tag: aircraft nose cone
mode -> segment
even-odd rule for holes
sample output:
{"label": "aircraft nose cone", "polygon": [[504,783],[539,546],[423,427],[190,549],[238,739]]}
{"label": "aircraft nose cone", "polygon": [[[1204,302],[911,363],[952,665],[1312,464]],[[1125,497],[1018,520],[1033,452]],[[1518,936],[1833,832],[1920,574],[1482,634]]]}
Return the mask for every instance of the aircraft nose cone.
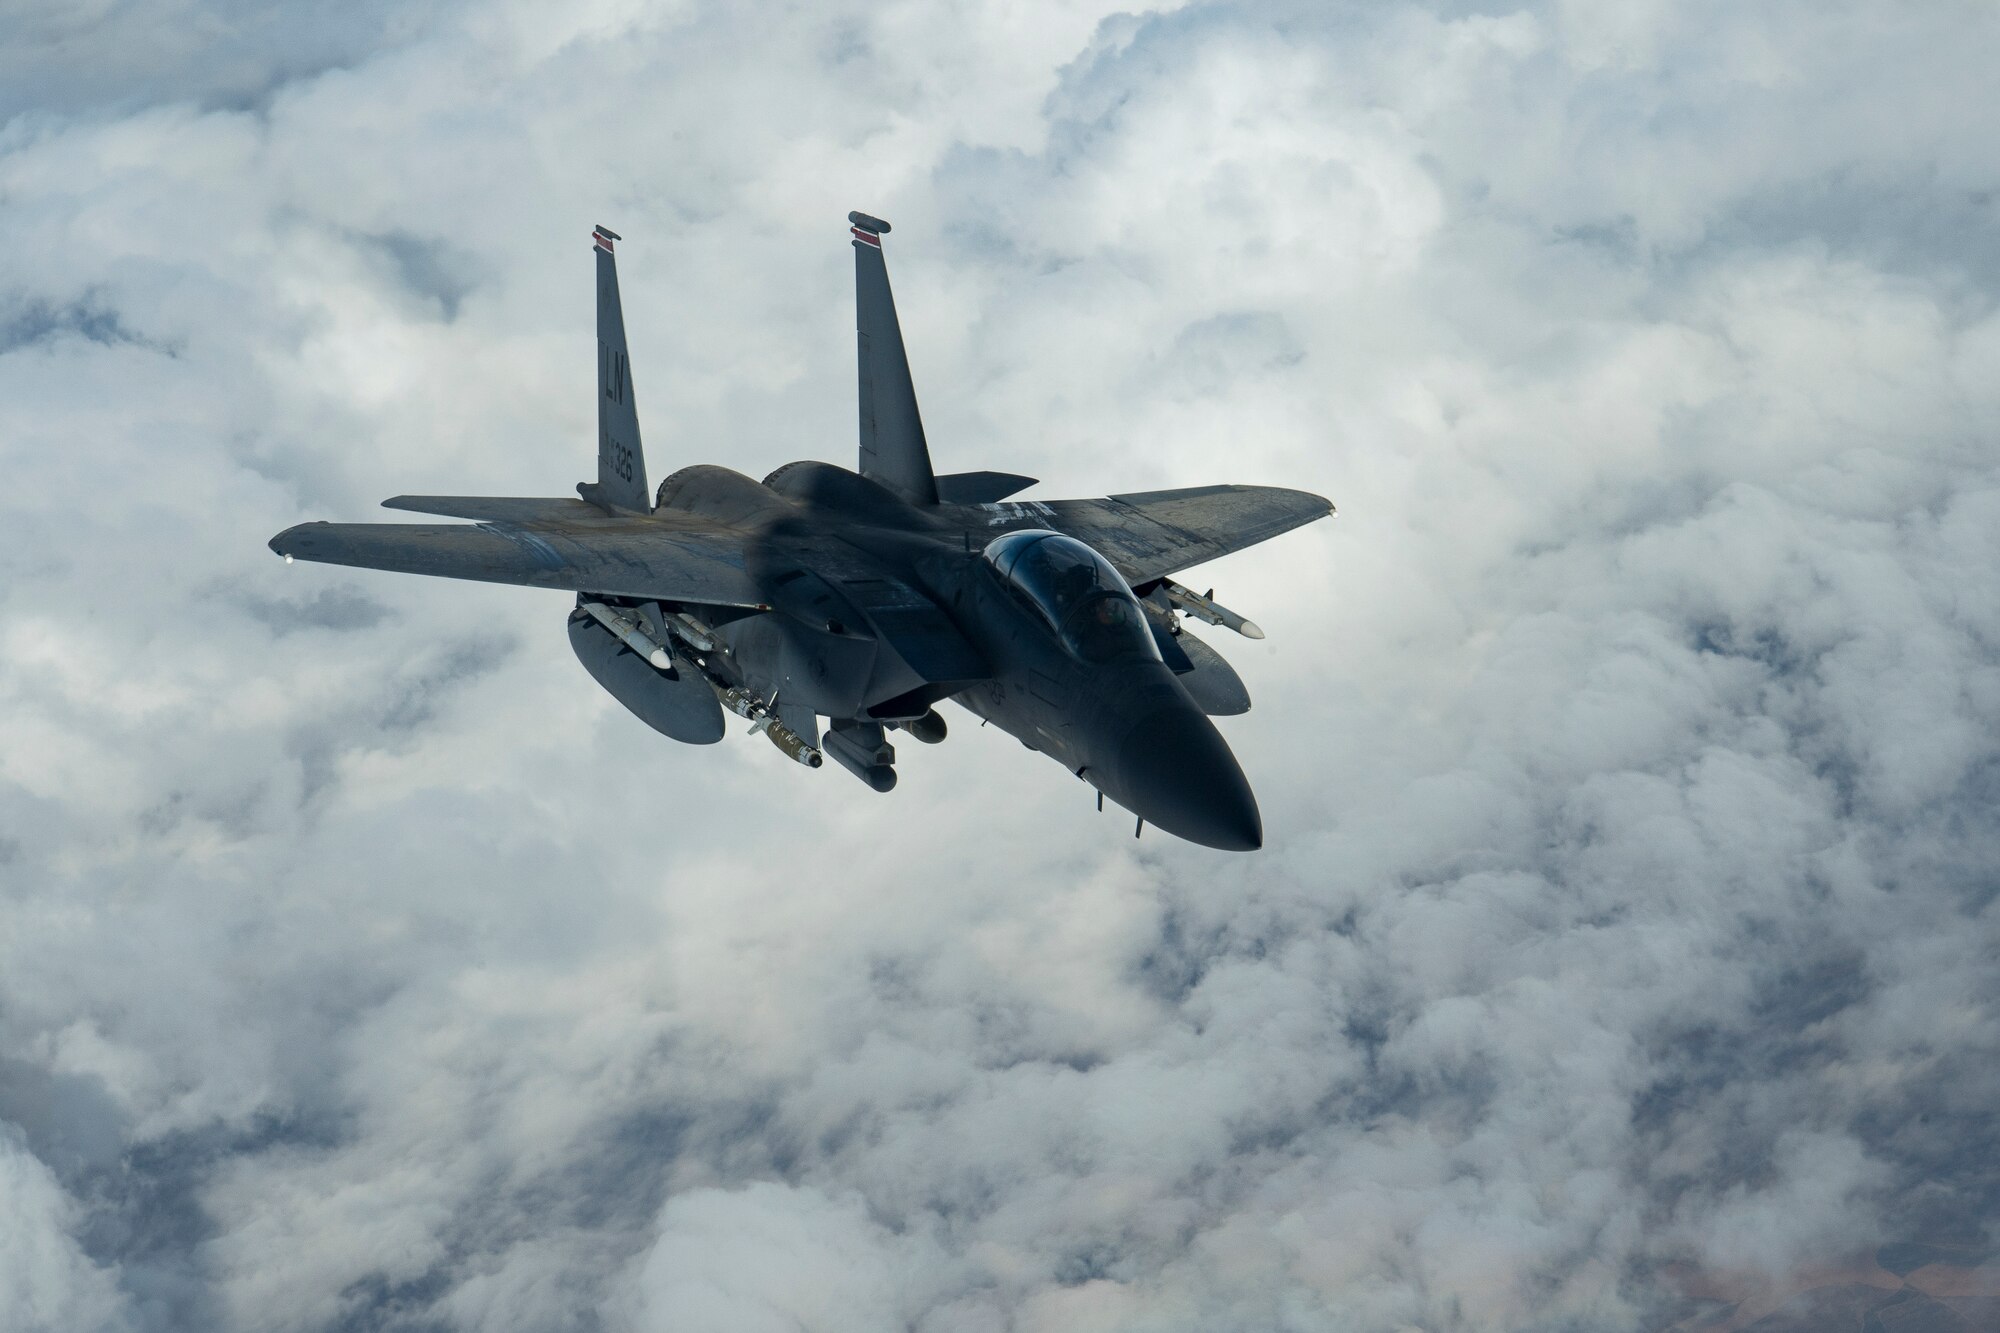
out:
{"label": "aircraft nose cone", "polygon": [[1124,802],[1145,821],[1192,842],[1223,850],[1255,850],[1262,845],[1261,819],[1251,787],[1226,743],[1207,717],[1189,708],[1167,708],[1148,716],[1132,729],[1118,747],[1116,769],[1125,790]]}

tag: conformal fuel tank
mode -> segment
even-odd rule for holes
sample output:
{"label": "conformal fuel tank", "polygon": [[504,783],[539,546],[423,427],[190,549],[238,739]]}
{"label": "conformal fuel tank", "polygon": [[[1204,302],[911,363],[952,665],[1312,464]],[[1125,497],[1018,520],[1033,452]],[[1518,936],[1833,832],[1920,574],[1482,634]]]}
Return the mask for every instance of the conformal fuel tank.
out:
{"label": "conformal fuel tank", "polygon": [[570,642],[581,664],[605,690],[650,727],[673,739],[692,744],[713,744],[724,736],[724,715],[711,686],[691,668],[684,665],[670,673],[658,670],[594,618],[580,611],[571,614],[568,625]]}

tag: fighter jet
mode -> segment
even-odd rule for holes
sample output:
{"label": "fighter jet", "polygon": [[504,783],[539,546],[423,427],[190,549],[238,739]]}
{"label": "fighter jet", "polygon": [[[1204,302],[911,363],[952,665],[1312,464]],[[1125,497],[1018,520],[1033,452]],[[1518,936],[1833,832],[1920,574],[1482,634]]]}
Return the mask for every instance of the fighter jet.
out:
{"label": "fighter jet", "polygon": [[1328,500],[1294,489],[1225,485],[1068,500],[1013,500],[1037,479],[995,471],[934,473],[883,254],[889,223],[858,211],[848,214],[856,277],[859,410],[859,468],[799,460],[762,479],[704,463],[674,471],[649,493],[616,270],[617,233],[597,226],[598,474],[571,498],[398,495],[383,506],[470,522],[409,524],[301,523],[268,543],[284,558],[573,592],[567,634],[581,665],[615,698],[654,730],[688,745],[720,741],[727,709],[808,769],[831,758],[879,793],[897,785],[892,730],[933,745],[948,733],[936,706],[949,699],[1052,759],[1135,816],[1135,836],[1148,824],[1213,849],[1250,850],[1262,845],[1261,816],[1246,776],[1210,718],[1247,712],[1250,697],[1235,670],[1182,623],[1187,617],[1261,639],[1257,626],[1172,576],[1332,513]]}

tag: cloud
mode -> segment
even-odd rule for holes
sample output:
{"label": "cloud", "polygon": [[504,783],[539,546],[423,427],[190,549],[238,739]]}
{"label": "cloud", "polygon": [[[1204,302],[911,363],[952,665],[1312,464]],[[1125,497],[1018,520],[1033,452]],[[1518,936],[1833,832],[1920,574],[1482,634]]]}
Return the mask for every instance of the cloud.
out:
{"label": "cloud", "polygon": [[46,1165],[21,1146],[19,1132],[9,1129],[0,1146],[0,1247],[0,1296],[12,1323],[25,1330],[109,1329],[121,1326],[121,1300],[112,1276],[91,1262],[73,1238],[75,1207]]}
{"label": "cloud", "polygon": [[[15,1323],[71,1328],[1649,1328],[1735,1280],[1781,1289],[1892,1241],[1984,1255],[2000,1203],[1993,1107],[2000,481],[1990,446],[2000,355],[1990,217],[2000,166],[1981,120],[1994,20],[1860,2],[1824,8],[1193,5],[1156,11],[476,5],[297,22],[135,3],[92,26],[30,14],[0,137],[0,532],[0,1297]],[[560,604],[534,593],[281,566],[262,542],[298,518],[358,519],[400,490],[564,494],[589,466],[587,223],[617,226],[651,468],[845,458],[853,408],[846,209],[894,219],[891,259],[938,464],[1039,474],[1049,495],[1241,479],[1322,490],[1342,517],[1200,573],[1273,638],[1227,645],[1258,705],[1227,729],[1262,797],[1270,845],[1246,859],[1130,835],[1039,757],[973,725],[906,753],[891,799],[742,741],[698,752],[666,745],[594,690],[560,645]]]}
{"label": "cloud", "polygon": [[695,1188],[673,1197],[659,1215],[659,1236],[639,1272],[637,1324],[649,1327],[685,1325],[752,1330],[906,1328],[909,1293],[928,1285],[919,1258],[937,1262],[938,1254],[896,1254],[896,1239],[872,1221],[858,1198],[845,1206],[819,1193],[762,1182],[734,1191]]}

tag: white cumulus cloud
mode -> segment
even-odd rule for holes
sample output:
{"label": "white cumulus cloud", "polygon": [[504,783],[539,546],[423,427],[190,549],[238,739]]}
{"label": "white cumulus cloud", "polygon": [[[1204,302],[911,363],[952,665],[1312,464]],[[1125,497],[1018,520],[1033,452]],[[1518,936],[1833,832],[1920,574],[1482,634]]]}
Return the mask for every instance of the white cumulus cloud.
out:
{"label": "white cumulus cloud", "polygon": [[[1178,7],[470,3],[318,10],[140,1],[0,15],[0,1034],[0,1326],[75,1329],[1661,1329],[1730,1274],[1774,1285],[1912,1241],[1989,1254],[1999,1207],[2000,457],[2000,153],[1989,130],[2000,19],[1973,6],[1197,3]],[[616,227],[650,470],[853,457],[852,298],[843,215],[856,206],[894,221],[889,254],[938,466],[1041,475],[1047,496],[1243,481],[1324,492],[1342,516],[1189,576],[1272,632],[1222,643],[1257,702],[1225,728],[1263,802],[1267,848],[1227,858],[1095,814],[1088,790],[990,728],[903,750],[892,797],[738,737],[700,752],[664,743],[596,690],[563,647],[558,597],[276,562],[264,540],[301,518],[364,519],[399,491],[563,495],[590,467],[590,224]]]}

